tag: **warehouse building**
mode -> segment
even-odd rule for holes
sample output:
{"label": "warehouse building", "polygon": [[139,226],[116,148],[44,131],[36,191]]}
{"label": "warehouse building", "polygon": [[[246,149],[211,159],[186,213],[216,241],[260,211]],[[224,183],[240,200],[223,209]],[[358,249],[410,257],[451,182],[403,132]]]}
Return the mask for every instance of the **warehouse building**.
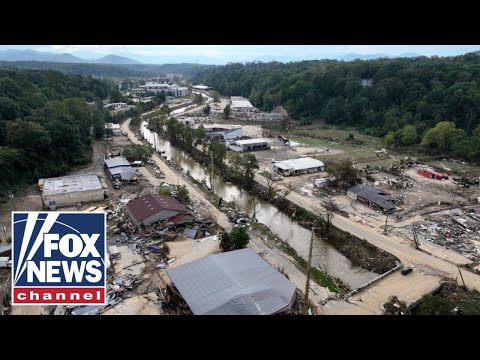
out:
{"label": "warehouse building", "polygon": [[237,139],[242,137],[243,133],[242,128],[235,127],[231,127],[228,125],[221,127],[217,125],[204,125],[204,128],[207,134],[207,138],[210,140],[214,140],[219,139],[224,141],[228,141]]}
{"label": "warehouse building", "polygon": [[118,136],[122,135],[122,131],[120,125],[121,124],[107,123],[105,125],[105,131],[108,135],[109,131],[112,135],[117,136]]}
{"label": "warehouse building", "polygon": [[81,203],[104,200],[105,195],[108,195],[108,191],[102,187],[99,177],[96,175],[74,175],[54,178],[42,179],[42,188],[43,188],[41,197],[44,206],[52,210],[62,207],[76,205]]}
{"label": "warehouse building", "polygon": [[243,97],[236,96],[232,96],[231,99],[231,108],[234,113],[237,112],[252,112],[256,111],[255,107],[251,104],[249,100]]}
{"label": "warehouse building", "polygon": [[261,150],[266,150],[270,149],[270,145],[267,140],[259,138],[259,139],[236,140],[230,143],[228,148],[231,150],[238,152],[256,151]]}
{"label": "warehouse building", "polygon": [[105,159],[104,164],[105,171],[109,175],[111,179],[116,179],[120,180],[127,181],[133,180],[139,176],[139,173],[134,169],[132,167],[129,161],[123,157],[113,157],[115,158]]}
{"label": "warehouse building", "polygon": [[296,298],[296,289],[295,285],[251,249],[248,248],[234,251],[212,255],[182,265],[166,271],[168,275],[188,305],[194,315],[270,315],[283,313],[290,310]]}
{"label": "warehouse building", "polygon": [[383,190],[375,188],[360,184],[358,184],[348,189],[347,194],[348,197],[370,207],[383,210],[388,212],[392,212],[396,209],[395,200],[391,198],[390,194],[383,191]]}
{"label": "warehouse building", "polygon": [[212,88],[208,86],[204,85],[195,85],[191,87],[196,90],[200,90],[204,91],[211,90]]}
{"label": "warehouse building", "polygon": [[284,176],[289,176],[305,174],[310,173],[320,172],[325,170],[325,166],[323,162],[316,159],[309,157],[304,158],[300,158],[281,161],[275,162],[274,166],[273,164],[274,171]]}
{"label": "warehouse building", "polygon": [[180,203],[174,198],[170,196],[165,196],[149,193],[127,203],[126,207],[130,218],[137,228],[143,225],[149,225],[158,221],[173,218],[175,223],[175,218],[180,214],[189,214],[189,211]]}

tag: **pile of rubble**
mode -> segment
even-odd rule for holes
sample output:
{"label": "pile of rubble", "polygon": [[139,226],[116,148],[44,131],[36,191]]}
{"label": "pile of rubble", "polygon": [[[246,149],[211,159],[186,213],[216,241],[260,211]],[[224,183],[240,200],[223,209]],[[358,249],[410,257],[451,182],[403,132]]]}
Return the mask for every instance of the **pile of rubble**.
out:
{"label": "pile of rubble", "polygon": [[469,258],[475,261],[480,260],[480,216],[474,212],[470,212],[462,215],[455,214],[442,221],[420,224],[416,226],[417,234],[424,239],[440,245],[451,250],[456,251]]}

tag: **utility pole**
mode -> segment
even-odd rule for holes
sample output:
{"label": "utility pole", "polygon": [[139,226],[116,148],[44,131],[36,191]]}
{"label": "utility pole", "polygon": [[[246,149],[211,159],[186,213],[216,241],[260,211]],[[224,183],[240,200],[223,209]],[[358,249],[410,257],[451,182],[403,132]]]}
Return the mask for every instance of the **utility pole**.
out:
{"label": "utility pole", "polygon": [[414,238],[416,249],[419,249],[420,248],[417,236],[416,227],[414,223],[412,226]]}
{"label": "utility pole", "polygon": [[12,191],[9,195],[9,198],[12,199],[13,203],[14,212],[15,210],[16,212],[16,207],[15,198],[13,193]]}
{"label": "utility pole", "polygon": [[387,211],[386,215],[385,226],[384,231],[384,235],[387,235],[387,229],[388,217],[389,213]]}
{"label": "utility pole", "polygon": [[466,290],[468,291],[469,290],[465,283],[463,276],[463,275],[459,266],[457,266],[458,270],[460,274],[463,285],[465,289]]}
{"label": "utility pole", "polygon": [[303,315],[308,315],[309,303],[309,296],[310,282],[311,266],[313,247],[314,236],[314,232],[315,228],[313,227],[312,226],[312,231],[310,244],[309,251],[308,261],[307,274],[305,289],[304,305],[303,310]]}
{"label": "utility pole", "polygon": [[211,167],[210,178],[210,182],[213,194],[214,194],[214,190],[213,177],[213,151],[211,154]]}
{"label": "utility pole", "polygon": [[5,224],[2,223],[1,226],[4,233],[5,241],[6,243],[7,241],[6,227]]}

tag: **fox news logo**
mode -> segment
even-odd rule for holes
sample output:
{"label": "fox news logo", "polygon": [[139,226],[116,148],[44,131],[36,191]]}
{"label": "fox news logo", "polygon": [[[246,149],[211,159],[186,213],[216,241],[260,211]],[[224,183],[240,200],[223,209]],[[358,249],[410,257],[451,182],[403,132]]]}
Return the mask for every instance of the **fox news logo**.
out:
{"label": "fox news logo", "polygon": [[12,260],[12,277],[13,305],[81,305],[106,304],[106,222],[105,213],[57,212],[12,212],[12,237],[13,241]]}

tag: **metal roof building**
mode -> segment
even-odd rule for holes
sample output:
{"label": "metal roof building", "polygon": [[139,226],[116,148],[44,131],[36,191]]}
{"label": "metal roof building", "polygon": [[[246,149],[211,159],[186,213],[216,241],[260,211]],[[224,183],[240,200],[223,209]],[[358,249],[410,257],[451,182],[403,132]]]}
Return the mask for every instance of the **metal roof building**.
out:
{"label": "metal roof building", "polygon": [[249,100],[243,97],[236,96],[232,96],[231,99],[231,107],[233,111],[255,111],[255,107],[251,104]]}
{"label": "metal roof building", "polygon": [[383,209],[389,211],[395,210],[395,200],[391,198],[390,194],[383,191],[383,190],[375,188],[360,184],[358,184],[348,189],[347,196],[362,203],[371,207],[378,207]]}
{"label": "metal roof building", "polygon": [[149,193],[129,202],[126,206],[130,218],[134,224],[138,227],[142,225],[149,225],[158,221],[168,219],[180,214],[188,214],[188,210],[174,198],[170,196],[165,196]]}
{"label": "metal roof building", "polygon": [[131,180],[139,176],[139,173],[135,171],[132,167],[130,163],[126,158],[122,157],[113,157],[115,158],[105,159],[104,164],[105,170],[113,180],[115,178],[127,181]]}
{"label": "metal roof building", "polygon": [[324,163],[322,161],[309,157],[300,158],[281,161],[275,162],[273,166],[275,171],[280,173],[285,176],[296,175],[321,171],[324,171],[325,167]]}
{"label": "metal roof building", "polygon": [[42,198],[43,204],[51,209],[53,209],[64,206],[75,205],[79,203],[93,201],[99,201],[104,199],[104,190],[98,176],[96,175],[75,175],[73,176],[68,176],[44,179],[43,184]]}
{"label": "metal roof building", "polygon": [[195,315],[269,315],[281,313],[290,309],[295,299],[296,286],[252,250],[249,248],[208,256],[166,271],[168,275]]}
{"label": "metal roof building", "polygon": [[236,140],[229,144],[229,149],[239,152],[258,150],[265,150],[270,148],[269,142],[265,139],[260,138],[256,139]]}

